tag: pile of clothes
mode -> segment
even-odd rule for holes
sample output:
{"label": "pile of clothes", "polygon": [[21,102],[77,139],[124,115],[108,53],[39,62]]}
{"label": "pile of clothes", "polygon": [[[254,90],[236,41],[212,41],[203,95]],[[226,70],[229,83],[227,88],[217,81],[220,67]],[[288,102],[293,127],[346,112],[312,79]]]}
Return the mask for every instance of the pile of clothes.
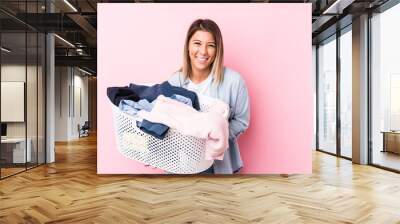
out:
{"label": "pile of clothes", "polygon": [[118,106],[121,111],[138,117],[136,126],[144,132],[159,139],[163,139],[170,128],[176,129],[182,134],[204,139],[206,140],[205,159],[212,160],[222,160],[224,153],[228,147],[229,126],[228,122],[229,108],[227,104],[217,99],[213,99],[206,112],[201,112],[197,94],[184,88],[172,86],[166,81],[152,86],[148,86],[132,84],[124,87],[111,87],[107,88],[107,94],[109,98],[114,105]]}

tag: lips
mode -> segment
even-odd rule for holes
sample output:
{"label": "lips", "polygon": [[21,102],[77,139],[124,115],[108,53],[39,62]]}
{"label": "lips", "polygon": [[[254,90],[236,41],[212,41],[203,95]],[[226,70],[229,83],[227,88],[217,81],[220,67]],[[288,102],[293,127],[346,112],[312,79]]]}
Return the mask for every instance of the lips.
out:
{"label": "lips", "polygon": [[196,57],[197,61],[201,63],[206,63],[208,61],[209,57]]}

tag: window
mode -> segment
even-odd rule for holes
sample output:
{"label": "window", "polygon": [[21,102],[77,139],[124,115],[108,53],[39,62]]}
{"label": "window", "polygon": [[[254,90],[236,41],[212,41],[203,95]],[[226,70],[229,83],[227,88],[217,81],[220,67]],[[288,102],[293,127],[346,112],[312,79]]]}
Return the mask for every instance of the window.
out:
{"label": "window", "polygon": [[372,64],[371,79],[371,103],[372,107],[371,116],[372,153],[371,155],[373,164],[397,170],[400,170],[400,90],[400,65],[399,61],[400,43],[400,34],[398,31],[398,26],[400,19],[400,5],[397,5],[379,14],[375,14],[371,19],[371,53]]}
{"label": "window", "polygon": [[348,26],[342,33],[340,37],[340,119],[341,123],[340,128],[340,137],[341,141],[340,154],[345,157],[352,158],[352,37],[351,26]]}
{"label": "window", "polygon": [[335,36],[318,47],[318,79],[318,149],[332,153],[336,153],[336,41]]}
{"label": "window", "polygon": [[[45,34],[20,22],[16,22],[14,18],[0,11],[0,16],[3,20],[9,22],[1,24],[0,35],[1,54],[0,61],[0,78],[1,86],[0,111],[2,115],[1,121],[2,127],[2,138],[0,146],[0,178],[4,178],[11,175],[18,173],[45,163],[45,60],[46,56],[45,47]],[[41,6],[45,4],[45,1],[23,2],[1,1],[0,6],[19,6],[17,7],[11,7],[21,14],[26,13],[42,13],[44,12]]]}

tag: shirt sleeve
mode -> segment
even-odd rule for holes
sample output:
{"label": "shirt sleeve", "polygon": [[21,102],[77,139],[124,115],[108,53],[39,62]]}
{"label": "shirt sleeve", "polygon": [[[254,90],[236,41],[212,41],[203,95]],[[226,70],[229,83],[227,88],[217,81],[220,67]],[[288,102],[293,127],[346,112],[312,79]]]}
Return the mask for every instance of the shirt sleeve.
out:
{"label": "shirt sleeve", "polygon": [[243,79],[240,79],[237,90],[237,96],[231,112],[232,114],[231,118],[229,122],[229,138],[231,139],[236,138],[242,133],[249,127],[250,117],[250,104],[248,92],[245,83]]}
{"label": "shirt sleeve", "polygon": [[177,72],[175,73],[170,77],[169,77],[168,81],[170,85],[175,86],[181,87],[180,74],[181,73]]}

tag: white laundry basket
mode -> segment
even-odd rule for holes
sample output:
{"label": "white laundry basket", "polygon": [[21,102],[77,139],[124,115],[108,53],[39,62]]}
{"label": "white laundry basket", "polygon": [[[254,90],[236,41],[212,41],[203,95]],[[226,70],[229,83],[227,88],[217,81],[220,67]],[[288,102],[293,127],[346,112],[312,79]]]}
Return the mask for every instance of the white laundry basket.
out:
{"label": "white laundry basket", "polygon": [[[208,169],[213,164],[213,160],[205,160],[205,140],[190,136],[183,135],[177,130],[170,128],[164,139],[158,139],[142,131],[136,126],[137,116],[133,116],[119,110],[118,107],[111,103],[113,112],[114,125],[116,133],[117,145],[118,151],[126,157],[172,173],[181,174],[192,174],[199,173]],[[207,111],[213,99],[205,96],[199,96],[200,107],[201,111]]]}

